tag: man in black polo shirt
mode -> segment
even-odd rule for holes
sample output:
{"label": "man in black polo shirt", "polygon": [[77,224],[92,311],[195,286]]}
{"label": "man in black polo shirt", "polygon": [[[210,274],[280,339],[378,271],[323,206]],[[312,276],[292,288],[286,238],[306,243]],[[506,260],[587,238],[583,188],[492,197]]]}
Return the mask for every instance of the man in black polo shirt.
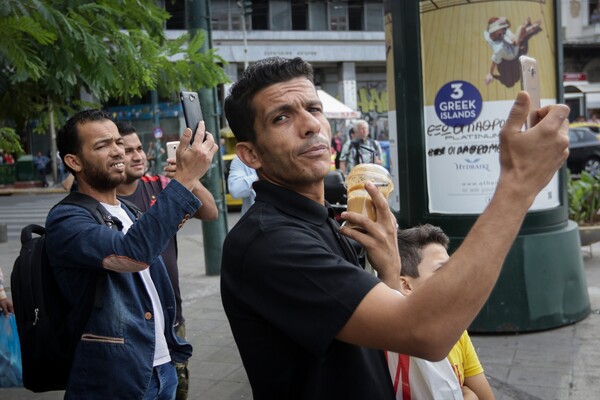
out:
{"label": "man in black polo shirt", "polygon": [[[400,266],[396,235],[396,221],[384,198],[371,183],[366,185],[376,209],[377,222],[351,212],[342,215],[349,221],[362,227],[366,233],[338,226],[325,202],[323,180],[330,168],[330,127],[314,86],[311,66],[300,59],[270,58],[251,65],[233,87],[225,102],[225,111],[230,126],[238,141],[236,153],[245,164],[257,170],[260,180],[253,184],[257,201],[230,232],[224,243],[221,287],[223,303],[256,399],[395,399],[393,387],[382,350],[386,349],[432,360],[443,359],[478,312],[494,285],[504,259],[535,196],[546,184],[568,155],[568,107],[560,105],[538,111],[541,121],[532,129],[520,133],[529,108],[529,97],[521,92],[500,135],[501,173],[495,195],[461,246],[435,276],[429,279],[420,292],[404,298],[398,291]],[[360,268],[356,255],[346,236],[358,241],[366,248],[371,265],[379,272],[377,278]]]}

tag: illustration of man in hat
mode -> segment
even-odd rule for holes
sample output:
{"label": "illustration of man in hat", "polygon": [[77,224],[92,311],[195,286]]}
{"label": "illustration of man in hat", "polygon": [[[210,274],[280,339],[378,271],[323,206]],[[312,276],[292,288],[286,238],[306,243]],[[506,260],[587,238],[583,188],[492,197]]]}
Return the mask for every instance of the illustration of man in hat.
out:
{"label": "illustration of man in hat", "polygon": [[[532,23],[530,17],[520,26],[515,34],[509,29],[511,25],[510,21],[505,17],[493,17],[488,20],[488,24],[487,28],[484,32],[484,38],[490,47],[493,53],[489,71],[485,77],[485,84],[489,85],[495,78],[501,81],[502,69],[500,66],[503,61],[511,61],[515,60],[521,55],[527,54],[528,42],[529,38],[535,34],[541,31],[541,20]],[[518,66],[515,62],[514,68],[518,77]],[[509,87],[516,81],[512,81],[511,84],[503,83]],[[497,68],[500,75],[495,74]]]}

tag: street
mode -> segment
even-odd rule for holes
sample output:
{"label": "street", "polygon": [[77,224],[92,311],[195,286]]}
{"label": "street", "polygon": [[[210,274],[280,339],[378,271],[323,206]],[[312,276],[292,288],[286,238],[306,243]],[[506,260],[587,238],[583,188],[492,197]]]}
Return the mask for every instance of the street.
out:
{"label": "street", "polygon": [[[505,335],[501,334],[472,335],[472,340],[494,392],[497,400],[583,400],[599,398],[600,390],[596,387],[600,379],[600,243],[581,248],[584,263],[592,311],[591,315],[575,324],[541,332]],[[191,219],[178,234],[180,279],[188,339],[195,349],[189,365],[191,381],[190,400],[228,400],[252,398],[250,386],[221,303],[218,276],[206,276],[205,271],[201,221]],[[9,241],[0,244],[0,262],[6,277],[10,276],[13,262],[19,251],[18,235],[21,227],[29,223],[43,223],[48,210],[65,194],[0,196],[0,223],[8,223]],[[0,398],[13,400],[36,399],[58,400],[63,398],[63,391],[35,394],[23,389],[0,389]],[[239,218],[239,212],[228,213],[229,229]]]}

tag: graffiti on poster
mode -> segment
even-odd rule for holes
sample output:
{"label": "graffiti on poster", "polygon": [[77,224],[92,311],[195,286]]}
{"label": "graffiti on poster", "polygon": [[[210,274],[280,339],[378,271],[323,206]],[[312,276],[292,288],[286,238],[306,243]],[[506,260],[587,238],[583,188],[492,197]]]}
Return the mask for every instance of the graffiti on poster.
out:
{"label": "graffiti on poster", "polygon": [[[555,33],[553,27],[554,13],[553,2],[505,0],[501,2],[479,2],[439,3],[439,7],[426,7],[425,3],[421,4],[421,43],[425,44],[422,53],[423,99],[425,131],[421,133],[424,137],[429,212],[445,214],[477,214],[483,212],[495,188],[500,172],[500,166],[498,158],[500,133],[520,88],[518,57],[525,54],[538,60],[541,95],[542,106],[555,103],[557,98]],[[536,198],[530,210],[543,210],[560,206],[558,173]]]}

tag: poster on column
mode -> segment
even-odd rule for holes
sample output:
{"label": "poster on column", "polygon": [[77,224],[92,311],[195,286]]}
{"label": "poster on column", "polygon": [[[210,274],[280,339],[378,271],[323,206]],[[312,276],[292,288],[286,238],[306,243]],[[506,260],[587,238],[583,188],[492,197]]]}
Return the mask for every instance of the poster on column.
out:
{"label": "poster on column", "polygon": [[389,0],[384,2],[384,23],[386,54],[386,76],[388,96],[388,115],[390,162],[389,167],[393,182],[394,188],[388,199],[389,204],[392,209],[397,211],[400,210],[400,188],[398,164],[395,160],[398,160],[398,136],[396,120],[395,85],[394,61],[393,30],[391,6],[391,1]]}
{"label": "poster on column", "polygon": [[[499,157],[499,133],[506,120],[517,93],[521,90],[519,56],[526,55],[537,59],[541,91],[541,106],[555,103],[557,98],[554,5],[551,0],[516,0],[476,2],[464,0],[421,0],[420,7],[423,76],[425,153],[430,213],[455,214],[477,214],[483,211],[494,193],[500,172]],[[545,210],[559,206],[559,180],[557,173],[536,198],[530,210]]]}

